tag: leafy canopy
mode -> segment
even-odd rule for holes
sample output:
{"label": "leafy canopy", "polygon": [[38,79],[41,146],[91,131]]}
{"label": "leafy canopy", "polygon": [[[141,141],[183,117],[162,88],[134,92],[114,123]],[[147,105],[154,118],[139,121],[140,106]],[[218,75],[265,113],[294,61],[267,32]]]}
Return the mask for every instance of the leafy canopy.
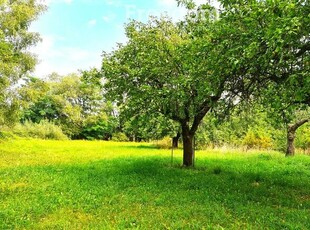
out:
{"label": "leafy canopy", "polygon": [[34,0],[16,0],[12,1],[8,0],[0,0],[0,123],[3,123],[6,116],[7,111],[11,110],[13,111],[16,104],[11,97],[12,91],[11,93],[9,87],[16,83],[20,78],[33,69],[36,63],[35,57],[28,50],[28,48],[36,44],[39,40],[39,36],[37,33],[29,32],[28,30],[31,22],[35,20],[45,7]]}

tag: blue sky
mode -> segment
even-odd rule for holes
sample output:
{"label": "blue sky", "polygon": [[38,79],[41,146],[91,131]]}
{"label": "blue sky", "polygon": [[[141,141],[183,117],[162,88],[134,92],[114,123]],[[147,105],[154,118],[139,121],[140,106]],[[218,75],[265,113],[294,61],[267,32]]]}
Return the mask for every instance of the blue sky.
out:
{"label": "blue sky", "polygon": [[[115,47],[117,42],[125,43],[126,39],[124,32],[124,24],[131,18],[146,22],[150,15],[159,15],[165,12],[176,20],[185,14],[185,10],[178,7],[175,0],[154,0],[150,1],[144,0],[45,0],[48,6],[48,10],[35,21],[31,27],[31,31],[39,32],[42,38],[42,42],[30,50],[37,55],[40,62],[37,66],[34,74],[39,77],[43,77],[53,72],[56,72],[63,75],[74,72],[80,69],[85,70],[94,67],[100,68],[101,54],[104,51],[110,51]],[[205,2],[202,0],[195,0],[199,3]]]}

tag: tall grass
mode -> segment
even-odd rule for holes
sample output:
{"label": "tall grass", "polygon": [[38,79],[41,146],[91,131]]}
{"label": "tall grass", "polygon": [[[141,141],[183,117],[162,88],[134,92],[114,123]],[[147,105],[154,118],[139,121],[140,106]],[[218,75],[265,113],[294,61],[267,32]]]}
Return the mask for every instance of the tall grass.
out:
{"label": "tall grass", "polygon": [[170,150],[157,149],[148,144],[103,142],[66,141],[15,140],[4,142],[0,145],[0,229],[124,229],[128,228],[141,229],[310,229],[310,157],[301,155],[293,158],[286,158],[279,153],[259,152],[252,151],[245,154],[228,151],[197,151],[196,168],[188,169],[180,167],[182,154],[180,150],[175,150],[173,166],[170,160]]}

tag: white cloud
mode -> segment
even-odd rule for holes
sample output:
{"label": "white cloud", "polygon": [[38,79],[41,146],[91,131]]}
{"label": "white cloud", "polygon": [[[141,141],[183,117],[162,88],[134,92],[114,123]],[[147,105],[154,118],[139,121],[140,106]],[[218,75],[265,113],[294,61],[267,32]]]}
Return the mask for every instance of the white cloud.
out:
{"label": "white cloud", "polygon": [[97,20],[95,19],[93,19],[89,21],[88,24],[90,26],[95,26],[97,22]]}
{"label": "white cloud", "polygon": [[88,69],[91,67],[100,67],[101,59],[100,55],[101,51],[88,50],[75,47],[58,47],[56,43],[60,40],[63,40],[63,38],[55,36],[42,36],[43,41],[29,51],[35,53],[38,57],[39,61],[34,72],[35,76],[39,77],[43,77],[53,72],[56,72],[62,75],[65,75],[69,73],[75,72],[80,69]]}
{"label": "white cloud", "polygon": [[[177,6],[177,1],[175,0],[157,0],[159,5],[162,6],[169,7],[173,7]],[[195,4],[198,5],[199,5],[210,2],[210,4],[214,6],[218,6],[219,4],[217,0],[194,0]]]}
{"label": "white cloud", "polygon": [[[205,0],[194,0],[194,2],[198,5],[203,4],[210,1]],[[211,1],[212,1],[213,0],[211,0]]]}
{"label": "white cloud", "polygon": [[111,14],[111,13],[107,15],[104,15],[102,18],[104,22],[110,22],[116,19],[116,15],[115,14]]}
{"label": "white cloud", "polygon": [[162,6],[171,7],[177,6],[177,4],[176,0],[158,0],[158,4]]}
{"label": "white cloud", "polygon": [[105,0],[105,4],[112,6],[121,6],[122,4],[120,0]]}
{"label": "white cloud", "polygon": [[74,1],[72,0],[39,0],[40,3],[45,5],[48,6],[54,3],[64,3],[69,5]]}

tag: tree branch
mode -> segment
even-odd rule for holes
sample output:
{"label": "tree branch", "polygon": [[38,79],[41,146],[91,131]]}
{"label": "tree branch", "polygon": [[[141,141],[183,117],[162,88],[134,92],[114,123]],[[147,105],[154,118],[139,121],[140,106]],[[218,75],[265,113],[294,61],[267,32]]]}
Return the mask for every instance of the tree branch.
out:
{"label": "tree branch", "polygon": [[288,126],[288,130],[291,131],[295,132],[299,127],[308,122],[309,122],[310,118],[306,118],[304,119],[303,119],[299,121],[292,125],[290,125]]}

